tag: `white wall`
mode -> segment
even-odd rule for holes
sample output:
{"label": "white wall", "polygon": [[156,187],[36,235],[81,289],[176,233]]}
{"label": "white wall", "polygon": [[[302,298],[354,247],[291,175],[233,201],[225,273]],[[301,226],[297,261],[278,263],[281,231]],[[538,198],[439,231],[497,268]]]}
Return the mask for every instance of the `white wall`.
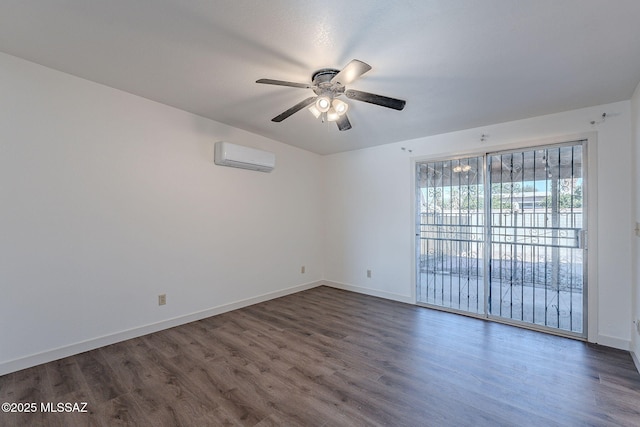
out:
{"label": "white wall", "polygon": [[[322,157],[185,112],[0,53],[0,315],[0,374],[38,363],[314,285],[323,275],[322,231]],[[214,166],[213,144],[220,139],[276,152],[277,166],[271,174]],[[158,307],[157,294],[167,293],[167,306]],[[306,274],[299,273],[302,265],[306,265]]]}
{"label": "white wall", "polygon": [[[634,153],[635,155],[635,174],[632,181],[635,194],[635,214],[634,216],[636,223],[640,223],[640,83],[637,87],[631,100],[632,110],[633,134],[633,143],[635,147]],[[633,318],[637,323],[640,323],[640,237],[635,237],[634,282],[634,290],[633,299],[634,303]],[[633,345],[632,349],[635,355],[635,360],[639,371],[640,369],[640,330],[635,324],[632,328]]]}
{"label": "white wall", "polygon": [[[597,325],[590,327],[590,339],[614,347],[629,349],[631,340],[632,240],[630,229],[632,222],[632,174],[630,101],[611,104],[424,138],[324,157],[328,210],[326,218],[325,278],[344,288],[408,302],[414,301],[413,260],[415,254],[412,203],[414,187],[412,180],[412,158],[435,158],[458,153],[480,153],[521,143],[597,131],[597,163],[598,177],[595,183],[599,199],[597,205],[597,286]],[[590,125],[591,120],[599,120],[604,111],[609,116],[604,123]],[[482,133],[489,135],[487,142],[480,142]],[[366,269],[372,269],[372,278],[366,278]]]}

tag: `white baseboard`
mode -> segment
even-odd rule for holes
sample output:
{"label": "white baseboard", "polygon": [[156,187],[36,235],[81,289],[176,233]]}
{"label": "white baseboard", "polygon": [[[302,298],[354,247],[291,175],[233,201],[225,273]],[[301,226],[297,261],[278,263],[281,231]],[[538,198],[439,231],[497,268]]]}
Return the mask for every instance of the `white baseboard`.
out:
{"label": "white baseboard", "polygon": [[353,285],[325,280],[322,283],[323,285],[335,288],[378,297],[401,302],[410,304],[414,304],[414,302],[410,296],[406,296],[373,289],[361,287]]}
{"label": "white baseboard", "polygon": [[72,344],[16,359],[0,363],[0,376],[13,372],[56,360],[119,342],[206,318],[255,304],[284,296],[323,285],[323,280],[299,285],[254,297],[226,304],[201,311],[180,316],[154,323],[130,329]]}
{"label": "white baseboard", "polygon": [[630,351],[631,355],[636,368],[640,374],[640,360],[637,355],[636,352]]}
{"label": "white baseboard", "polygon": [[622,350],[631,351],[631,341],[623,339],[609,336],[600,334],[598,334],[597,339],[597,344],[598,344]]}

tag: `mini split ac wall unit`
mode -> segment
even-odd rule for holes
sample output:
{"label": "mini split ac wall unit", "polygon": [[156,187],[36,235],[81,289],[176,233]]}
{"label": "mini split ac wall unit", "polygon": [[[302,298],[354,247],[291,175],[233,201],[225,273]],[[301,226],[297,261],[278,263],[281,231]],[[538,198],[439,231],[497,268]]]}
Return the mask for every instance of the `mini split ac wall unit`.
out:
{"label": "mini split ac wall unit", "polygon": [[216,165],[232,167],[252,170],[264,172],[271,172],[275,166],[275,155],[274,153],[221,141],[215,143],[214,160]]}

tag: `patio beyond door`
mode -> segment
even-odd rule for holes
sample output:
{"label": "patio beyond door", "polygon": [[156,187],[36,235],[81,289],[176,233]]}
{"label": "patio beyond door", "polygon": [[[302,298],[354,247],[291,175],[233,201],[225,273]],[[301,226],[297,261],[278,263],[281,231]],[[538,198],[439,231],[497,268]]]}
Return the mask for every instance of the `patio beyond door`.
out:
{"label": "patio beyond door", "polygon": [[462,158],[416,163],[417,265],[417,302],[421,304],[516,323],[569,335],[582,337],[586,335],[586,212],[585,169],[586,145],[583,140],[571,143]]}

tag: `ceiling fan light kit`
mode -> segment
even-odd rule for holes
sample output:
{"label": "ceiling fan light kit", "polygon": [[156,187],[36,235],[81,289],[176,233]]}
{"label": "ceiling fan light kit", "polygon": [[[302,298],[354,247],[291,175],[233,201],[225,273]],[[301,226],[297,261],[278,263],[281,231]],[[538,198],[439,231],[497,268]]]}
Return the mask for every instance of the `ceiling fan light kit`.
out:
{"label": "ceiling fan light kit", "polygon": [[328,98],[324,97],[319,97],[315,104],[313,104],[309,107],[309,111],[317,118],[322,117],[322,121],[335,122],[348,111],[348,104],[338,99],[334,99],[329,103]]}
{"label": "ceiling fan light kit", "polygon": [[316,95],[305,99],[271,120],[275,122],[280,122],[297,112],[306,107],[316,118],[320,118],[324,122],[336,122],[340,131],[351,129],[351,124],[346,114],[350,105],[338,98],[343,95],[350,99],[369,103],[401,111],[407,103],[403,100],[397,99],[371,93],[354,90],[346,90],[346,85],[351,83],[370,70],[371,66],[361,61],[354,59],[341,70],[327,68],[316,71],[312,76],[312,84],[290,82],[270,79],[258,79],[256,83],[284,86],[307,89],[312,89]]}

